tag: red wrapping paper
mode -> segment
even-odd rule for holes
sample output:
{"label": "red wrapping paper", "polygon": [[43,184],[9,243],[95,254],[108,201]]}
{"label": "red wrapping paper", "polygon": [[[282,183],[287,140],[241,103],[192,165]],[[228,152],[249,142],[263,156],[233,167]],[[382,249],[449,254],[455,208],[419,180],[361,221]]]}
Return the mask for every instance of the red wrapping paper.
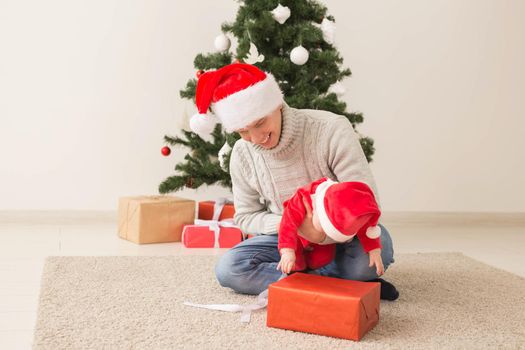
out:
{"label": "red wrapping paper", "polygon": [[[202,201],[198,203],[198,219],[203,220],[213,220],[214,207],[215,201]],[[225,204],[220,215],[218,219],[220,221],[227,219],[233,218],[235,213],[234,204]]]}
{"label": "red wrapping paper", "polygon": [[[191,225],[185,225],[182,236],[182,241],[185,247],[190,248],[213,248],[215,245],[215,235],[214,230],[207,226]],[[230,248],[242,241],[243,237],[241,230],[235,227],[220,227],[219,240],[218,238],[220,248]]]}
{"label": "red wrapping paper", "polygon": [[361,282],[301,273],[295,273],[270,285],[268,295],[267,326],[354,340],[359,340],[379,322],[380,283],[374,282]]}

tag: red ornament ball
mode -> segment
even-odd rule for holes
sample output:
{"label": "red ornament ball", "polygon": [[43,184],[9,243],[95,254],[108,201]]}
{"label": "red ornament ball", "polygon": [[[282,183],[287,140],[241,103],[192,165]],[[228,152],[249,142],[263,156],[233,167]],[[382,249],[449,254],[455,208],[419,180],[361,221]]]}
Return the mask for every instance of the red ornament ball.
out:
{"label": "red ornament ball", "polygon": [[243,63],[238,59],[237,59],[233,61],[233,63],[238,64],[239,63]]}
{"label": "red ornament ball", "polygon": [[198,70],[196,73],[196,77],[198,78],[205,72],[202,70]]}
{"label": "red ornament ball", "polygon": [[166,146],[161,149],[161,153],[165,156],[166,156],[170,155],[171,151],[171,149],[167,146]]}

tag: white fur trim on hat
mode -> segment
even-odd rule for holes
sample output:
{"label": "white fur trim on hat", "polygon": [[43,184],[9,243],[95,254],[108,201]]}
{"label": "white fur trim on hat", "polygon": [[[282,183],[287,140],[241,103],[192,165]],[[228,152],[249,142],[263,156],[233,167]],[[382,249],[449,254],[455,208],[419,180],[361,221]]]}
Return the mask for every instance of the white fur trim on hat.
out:
{"label": "white fur trim on hat", "polygon": [[275,110],[283,101],[283,95],[276,81],[272,74],[266,72],[266,78],[244,89],[211,104],[211,107],[214,113],[220,120],[224,128],[228,133],[245,127],[255,121],[267,115]]}
{"label": "white fur trim on hat", "polygon": [[366,236],[371,239],[375,239],[381,236],[381,230],[379,226],[373,226],[366,229]]}
{"label": "white fur trim on hat", "polygon": [[196,114],[191,117],[189,124],[192,131],[200,136],[205,136],[210,134],[214,129],[218,121],[216,117],[212,114]]}
{"label": "white fur trim on hat", "polygon": [[340,243],[348,241],[352,239],[356,235],[346,235],[339,231],[333,224],[330,220],[326,211],[324,204],[324,200],[327,189],[331,186],[338,183],[328,179],[326,181],[318,185],[316,189],[315,196],[315,204],[316,212],[319,218],[320,223],[327,236]]}

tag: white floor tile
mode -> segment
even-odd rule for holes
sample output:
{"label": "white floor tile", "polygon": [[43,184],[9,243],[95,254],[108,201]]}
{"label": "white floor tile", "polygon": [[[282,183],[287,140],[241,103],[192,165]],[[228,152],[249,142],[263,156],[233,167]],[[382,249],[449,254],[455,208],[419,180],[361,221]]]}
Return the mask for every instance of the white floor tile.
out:
{"label": "white floor tile", "polygon": [[34,330],[22,330],[12,331],[14,330],[4,331],[0,330],[0,349],[13,350],[30,350],[32,347],[33,336]]}
{"label": "white floor tile", "polygon": [[44,257],[50,255],[56,255],[59,251],[59,229],[41,228],[35,227],[34,229],[24,228],[14,228],[12,227],[8,229],[0,229],[0,257],[5,258],[29,258]]}
{"label": "white floor tile", "polygon": [[36,320],[36,310],[34,311],[20,311],[4,312],[0,312],[0,331],[23,331],[32,330],[35,328]]}
{"label": "white floor tile", "polygon": [[139,244],[120,238],[115,230],[111,228],[62,228],[60,234],[60,255],[84,255],[135,255],[139,256],[156,255],[176,255],[180,254],[187,255],[216,255],[224,253],[227,249],[189,249],[184,247],[180,242],[152,244]]}
{"label": "white floor tile", "polygon": [[37,310],[38,302],[38,294],[33,294],[31,295],[15,295],[5,296],[0,299],[0,316],[2,312],[33,312]]}
{"label": "white floor tile", "polygon": [[40,289],[40,283],[32,283],[22,282],[20,283],[7,283],[0,285],[0,298],[10,298],[14,296],[38,296]]}

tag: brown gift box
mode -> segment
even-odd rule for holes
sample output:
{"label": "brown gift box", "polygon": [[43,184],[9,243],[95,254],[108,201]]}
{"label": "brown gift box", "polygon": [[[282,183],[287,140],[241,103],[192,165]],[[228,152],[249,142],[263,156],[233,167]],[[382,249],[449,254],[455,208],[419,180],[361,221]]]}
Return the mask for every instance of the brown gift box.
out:
{"label": "brown gift box", "polygon": [[302,273],[295,273],[270,285],[268,291],[267,326],[354,340],[359,340],[379,322],[380,290],[380,284],[375,282],[362,282]]}
{"label": "brown gift box", "polygon": [[138,196],[134,197],[123,197],[119,199],[119,224],[118,231],[120,237],[140,244],[147,243],[153,243],[174,242],[181,241],[183,226],[189,224],[193,224],[195,217],[195,201],[183,198],[172,196]]}
{"label": "brown gift box", "polygon": [[[198,203],[198,219],[203,220],[212,220],[213,218],[215,201],[202,201]],[[233,218],[235,213],[234,204],[225,204],[219,217],[219,221],[227,219]]]}

